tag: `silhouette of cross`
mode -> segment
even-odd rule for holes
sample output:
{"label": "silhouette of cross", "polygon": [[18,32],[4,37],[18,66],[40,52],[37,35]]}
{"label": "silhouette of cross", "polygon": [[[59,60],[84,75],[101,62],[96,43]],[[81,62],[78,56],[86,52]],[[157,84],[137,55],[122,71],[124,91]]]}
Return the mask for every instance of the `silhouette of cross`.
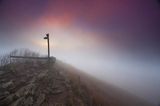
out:
{"label": "silhouette of cross", "polygon": [[48,47],[48,58],[50,58],[50,49],[49,38],[49,34],[45,34],[47,35],[43,38],[46,39],[47,39]]}

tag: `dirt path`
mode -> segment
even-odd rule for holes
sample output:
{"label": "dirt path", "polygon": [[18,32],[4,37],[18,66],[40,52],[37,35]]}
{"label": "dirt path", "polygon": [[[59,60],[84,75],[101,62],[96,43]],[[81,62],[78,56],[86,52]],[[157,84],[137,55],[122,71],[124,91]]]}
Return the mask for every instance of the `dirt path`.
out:
{"label": "dirt path", "polygon": [[9,67],[5,73],[0,75],[0,85],[0,106],[73,106],[76,104],[82,106],[86,106],[82,99],[74,92],[71,81],[64,72],[62,69],[52,64],[50,68],[48,70],[47,64],[34,63],[34,65],[32,64],[26,63],[28,64],[22,63],[24,64],[15,64]]}

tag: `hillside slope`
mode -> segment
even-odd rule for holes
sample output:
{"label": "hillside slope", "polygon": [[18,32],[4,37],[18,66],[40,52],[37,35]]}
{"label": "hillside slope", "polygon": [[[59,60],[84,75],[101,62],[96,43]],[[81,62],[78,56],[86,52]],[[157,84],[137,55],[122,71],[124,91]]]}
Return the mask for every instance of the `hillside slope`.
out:
{"label": "hillside slope", "polygon": [[131,94],[124,90],[113,85],[109,83],[106,83],[95,78],[87,74],[82,71],[75,68],[65,63],[58,61],[60,62],[57,62],[58,67],[65,69],[66,73],[68,73],[70,79],[75,82],[81,84],[79,85],[84,85],[87,91],[90,96],[91,102],[91,106],[154,106],[154,105],[149,103],[146,101],[141,99],[136,96]]}
{"label": "hillside slope", "polygon": [[73,67],[59,61],[56,61],[56,63],[51,63],[50,67],[44,62],[39,61],[35,62],[25,61],[27,62],[17,63],[13,63],[5,67],[1,67],[0,70],[1,71],[0,78],[0,106],[151,106],[151,105],[125,92],[117,88],[112,86],[113,85],[106,84],[83,73],[82,73]]}

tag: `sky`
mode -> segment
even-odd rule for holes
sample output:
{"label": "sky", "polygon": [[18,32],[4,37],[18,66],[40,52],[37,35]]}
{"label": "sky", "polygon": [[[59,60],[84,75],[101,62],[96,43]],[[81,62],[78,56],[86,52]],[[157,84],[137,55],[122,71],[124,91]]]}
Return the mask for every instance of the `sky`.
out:
{"label": "sky", "polygon": [[160,2],[157,0],[0,0],[0,54],[4,54],[9,52],[16,48],[27,48],[45,55],[47,54],[47,43],[43,38],[47,32],[50,34],[51,55],[80,69],[104,81],[112,83],[129,91],[155,104],[160,103],[160,82],[160,32]]}

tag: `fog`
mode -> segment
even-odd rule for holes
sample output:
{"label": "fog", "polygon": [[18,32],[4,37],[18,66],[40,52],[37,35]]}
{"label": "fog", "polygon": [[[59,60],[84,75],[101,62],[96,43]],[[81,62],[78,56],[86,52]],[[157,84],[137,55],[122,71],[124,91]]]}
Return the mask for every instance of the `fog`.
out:
{"label": "fog", "polygon": [[147,60],[142,60],[141,57],[131,57],[130,55],[124,54],[108,53],[96,54],[93,52],[89,52],[88,50],[88,54],[83,52],[77,52],[79,53],[74,52],[70,53],[66,53],[66,55],[62,55],[59,53],[55,54],[60,59],[65,62],[69,63],[75,67],[97,78],[106,82],[106,83],[110,83],[125,90],[126,90],[132,94],[137,96],[147,101],[152,103],[157,104],[160,102],[160,76],[159,78],[160,73],[160,69],[159,60],[155,58],[150,58]]}
{"label": "fog", "polygon": [[159,39],[160,31],[160,13],[159,2],[155,0],[86,0],[79,1],[69,0],[29,0],[0,0],[0,14],[1,12],[0,21],[0,55],[8,53],[16,48],[16,49],[23,48],[28,48],[43,55],[47,55],[47,49],[46,42],[43,38],[47,32],[50,36],[51,55],[65,62],[70,64],[79,69],[99,79],[117,86],[128,91],[133,94],[148,101],[156,104],[160,103],[160,54],[159,56],[160,50],[159,46],[160,44],[160,37]]}
{"label": "fog", "polygon": [[[160,59],[153,56],[144,57],[140,55],[139,56],[111,49],[108,48],[108,51],[103,49],[95,50],[83,50],[75,51],[77,50],[70,51],[66,50],[60,51],[54,48],[51,48],[51,55],[64,62],[68,63],[82,71],[99,79],[102,80],[107,83],[110,83],[127,91],[134,95],[136,95],[141,98],[152,103],[156,104],[160,103],[160,76],[159,78],[160,72]],[[43,54],[47,54],[47,50],[46,48],[36,49],[33,45],[31,50],[34,50]],[[1,52],[1,54],[5,54],[12,50],[11,49],[11,48],[6,49],[4,48]],[[24,45],[21,46],[25,47]],[[30,46],[29,44],[28,47]]]}

